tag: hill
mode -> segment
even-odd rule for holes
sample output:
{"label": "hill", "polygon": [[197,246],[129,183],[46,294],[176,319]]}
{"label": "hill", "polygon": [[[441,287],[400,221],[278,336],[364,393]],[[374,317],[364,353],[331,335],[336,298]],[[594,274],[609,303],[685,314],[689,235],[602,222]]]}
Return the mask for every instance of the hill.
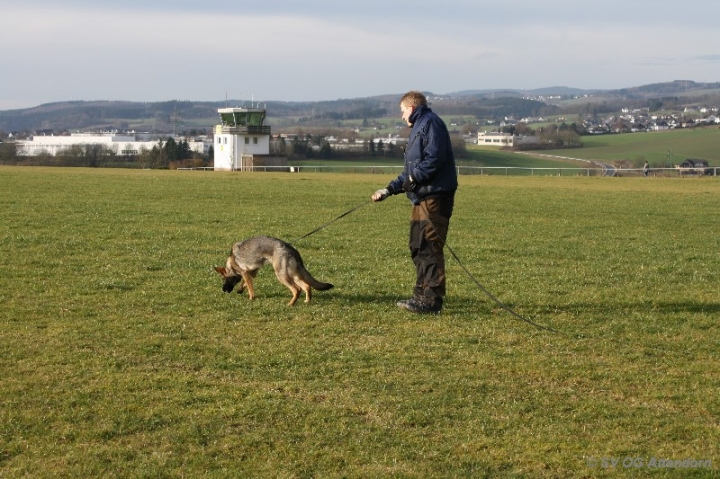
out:
{"label": "hill", "polygon": [[[494,90],[471,90],[445,94],[428,93],[434,109],[444,115],[471,115],[480,119],[489,118],[544,116],[582,111],[585,104],[606,104],[605,109],[595,112],[612,111],[621,106],[636,108],[647,106],[650,101],[672,98],[672,104],[720,104],[720,83],[699,83],[691,81],[675,81],[614,90],[585,90],[561,86],[529,90],[498,89]],[[44,104],[32,108],[0,111],[0,132],[55,132],[85,130],[129,130],[161,133],[188,132],[208,132],[217,121],[217,109],[226,106],[249,106],[246,101],[230,100],[221,102],[183,101],[174,100],[161,102],[101,101],[72,101]],[[388,94],[371,97],[315,102],[289,102],[269,101],[259,103],[268,110],[268,122],[277,129],[289,126],[337,126],[341,121],[391,117],[395,117],[400,94]]]}
{"label": "hill", "polygon": [[502,94],[509,96],[545,96],[560,95],[564,96],[579,95],[590,95],[603,90],[588,90],[559,86],[527,90],[494,90],[490,89],[482,90],[468,90],[456,92],[448,95],[456,97],[497,97]]}

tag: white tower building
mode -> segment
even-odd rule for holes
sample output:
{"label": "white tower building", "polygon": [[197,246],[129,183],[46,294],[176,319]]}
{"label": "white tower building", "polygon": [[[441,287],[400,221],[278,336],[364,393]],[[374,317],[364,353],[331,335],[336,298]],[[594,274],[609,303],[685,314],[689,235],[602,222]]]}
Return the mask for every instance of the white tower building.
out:
{"label": "white tower building", "polygon": [[254,159],[255,155],[267,157],[270,152],[271,127],[264,125],[266,114],[265,109],[253,108],[223,108],[218,110],[221,120],[221,124],[215,126],[214,143],[214,170],[250,170],[259,163]]}

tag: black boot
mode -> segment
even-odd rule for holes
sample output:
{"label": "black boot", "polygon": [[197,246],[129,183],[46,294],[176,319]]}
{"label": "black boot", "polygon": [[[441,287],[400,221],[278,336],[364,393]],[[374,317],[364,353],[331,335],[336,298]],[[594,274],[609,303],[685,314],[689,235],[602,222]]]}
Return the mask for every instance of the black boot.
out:
{"label": "black boot", "polygon": [[412,312],[422,314],[438,314],[442,309],[442,300],[440,299],[431,302],[423,299],[417,299],[413,298],[408,300],[402,300],[397,302],[398,306]]}

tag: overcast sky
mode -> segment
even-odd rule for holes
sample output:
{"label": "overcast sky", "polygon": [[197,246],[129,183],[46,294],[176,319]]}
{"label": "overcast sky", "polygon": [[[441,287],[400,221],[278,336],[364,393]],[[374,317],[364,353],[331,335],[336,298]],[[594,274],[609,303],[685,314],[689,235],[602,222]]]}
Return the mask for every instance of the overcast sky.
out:
{"label": "overcast sky", "polygon": [[196,100],[313,101],[363,97],[417,89],[442,94],[464,90],[505,88],[522,89],[562,86],[590,89],[622,88],[675,80],[720,81],[720,3],[716,0],[605,0],[599,3],[570,0],[527,1],[475,0],[416,1],[376,0],[252,0],[124,0],[110,3],[91,0],[5,0],[0,5],[0,110],[31,107],[50,102],[73,100],[115,100],[138,101]]}

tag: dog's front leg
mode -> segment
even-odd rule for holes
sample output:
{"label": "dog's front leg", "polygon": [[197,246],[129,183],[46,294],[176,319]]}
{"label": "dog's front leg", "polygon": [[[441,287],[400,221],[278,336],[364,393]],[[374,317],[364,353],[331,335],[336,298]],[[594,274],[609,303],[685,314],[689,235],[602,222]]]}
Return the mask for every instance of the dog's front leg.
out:
{"label": "dog's front leg", "polygon": [[244,280],[244,285],[248,286],[247,287],[249,299],[252,300],[255,298],[255,293],[252,280],[252,274],[248,272],[244,272],[241,274]]}

